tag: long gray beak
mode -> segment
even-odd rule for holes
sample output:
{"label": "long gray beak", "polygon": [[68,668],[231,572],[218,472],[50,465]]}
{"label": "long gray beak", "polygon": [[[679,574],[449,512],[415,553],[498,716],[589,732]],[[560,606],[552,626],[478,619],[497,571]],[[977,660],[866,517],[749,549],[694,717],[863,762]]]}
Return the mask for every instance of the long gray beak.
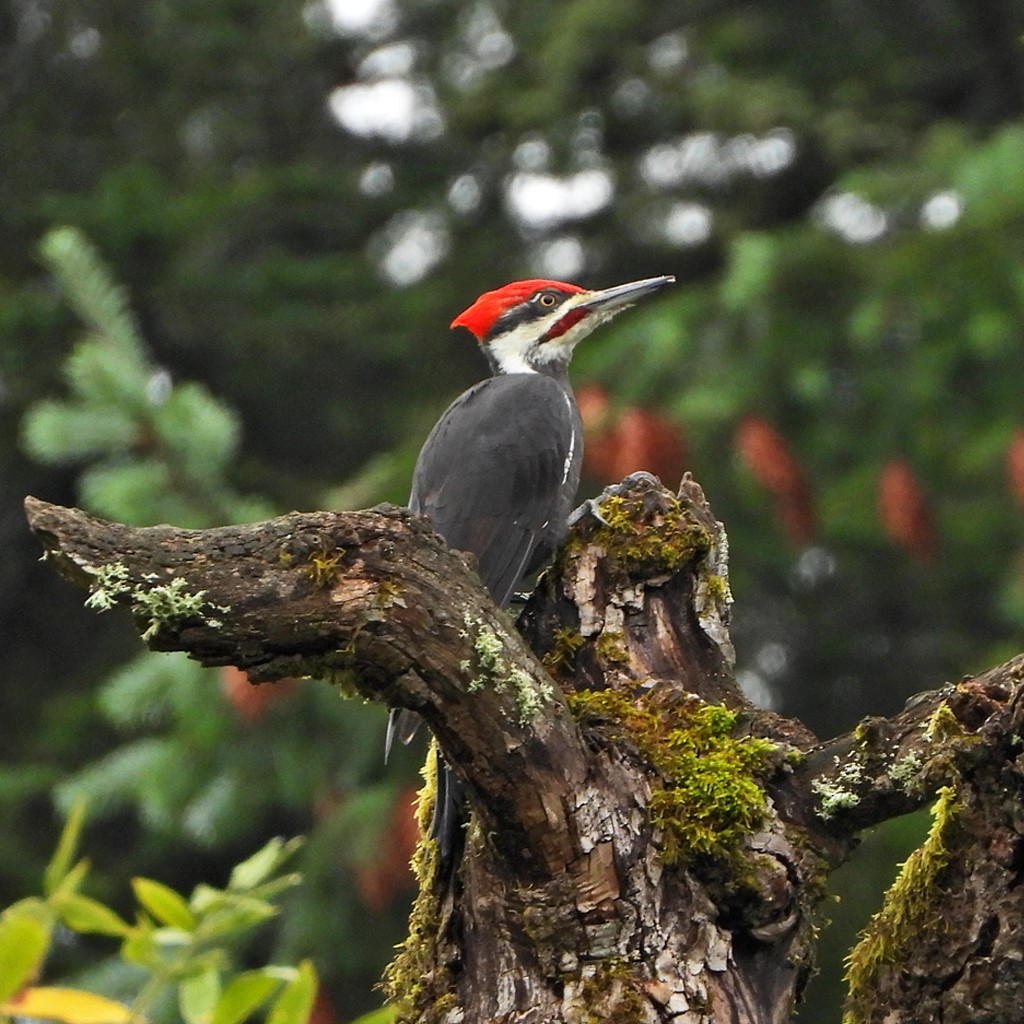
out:
{"label": "long gray beak", "polygon": [[611,311],[632,303],[644,296],[659,290],[666,285],[675,282],[675,276],[667,275],[632,282],[593,292],[578,304],[576,308],[595,310]]}

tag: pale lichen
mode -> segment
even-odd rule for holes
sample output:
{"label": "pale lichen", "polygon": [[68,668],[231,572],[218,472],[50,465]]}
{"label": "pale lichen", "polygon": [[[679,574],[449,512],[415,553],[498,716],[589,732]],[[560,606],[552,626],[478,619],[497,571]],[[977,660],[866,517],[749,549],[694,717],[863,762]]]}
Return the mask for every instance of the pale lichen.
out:
{"label": "pale lichen", "polygon": [[513,668],[509,674],[509,681],[516,704],[520,724],[524,724],[542,711],[545,705],[555,698],[554,687],[548,682],[535,680],[526,672],[519,668]]}
{"label": "pale lichen", "polygon": [[[818,815],[825,820],[829,820],[840,810],[853,808],[859,803],[860,798],[855,788],[867,781],[863,766],[856,758],[852,758],[840,767],[833,779],[815,779],[811,784],[812,792],[819,798]],[[838,757],[835,763],[839,765]]]}
{"label": "pale lichen", "polygon": [[919,781],[924,767],[924,763],[917,751],[911,751],[904,757],[894,762],[889,771],[890,778],[901,788],[905,790],[912,788],[913,784]]}
{"label": "pale lichen", "polygon": [[121,562],[115,562],[108,565],[99,566],[94,575],[90,594],[85,601],[85,606],[102,612],[109,610],[114,606],[119,598],[131,592],[129,582],[129,569]]}
{"label": "pale lichen", "polygon": [[[165,584],[156,584],[149,587],[137,586],[132,589],[133,611],[149,620],[149,625],[141,635],[143,642],[152,639],[163,627],[176,625],[188,618],[202,616],[204,606],[216,611],[228,611],[226,607],[210,604],[205,600],[206,590],[187,591],[188,582],[182,577],[175,577]],[[155,574],[146,574],[143,578],[150,583],[160,578]],[[215,627],[219,625],[218,620],[206,618],[207,623]]]}
{"label": "pale lichen", "polygon": [[722,522],[716,522],[711,546],[702,562],[697,567],[694,579],[694,608],[703,631],[719,648],[730,667],[735,667],[736,657],[729,630],[733,597],[729,581],[729,548],[727,535]]}
{"label": "pale lichen", "polygon": [[95,572],[91,592],[85,602],[86,606],[101,611],[110,610],[121,598],[129,598],[134,615],[149,622],[140,637],[144,642],[154,638],[162,627],[176,625],[188,618],[203,617],[209,626],[218,627],[220,622],[206,614],[210,611],[227,612],[228,608],[207,602],[205,589],[191,592],[187,589],[189,583],[182,577],[174,577],[165,583],[156,583],[161,578],[155,573],[144,574],[142,583],[131,584],[128,567],[119,561],[99,567]]}
{"label": "pale lichen", "polygon": [[[478,620],[467,619],[465,629],[460,632],[464,638],[471,638],[477,665],[478,672],[467,685],[468,692],[476,692],[487,686],[501,694],[511,691],[516,706],[518,723],[523,725],[542,711],[543,707],[555,697],[554,687],[547,681],[536,679],[520,667],[511,665],[506,657],[504,641],[494,630]],[[464,660],[460,664],[460,669],[466,673],[471,669],[469,662]]]}

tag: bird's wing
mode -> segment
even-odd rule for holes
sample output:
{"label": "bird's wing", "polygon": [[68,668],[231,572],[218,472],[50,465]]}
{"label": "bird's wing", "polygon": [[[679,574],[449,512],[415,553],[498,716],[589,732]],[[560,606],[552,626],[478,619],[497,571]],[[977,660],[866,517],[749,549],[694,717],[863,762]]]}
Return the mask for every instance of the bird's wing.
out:
{"label": "bird's wing", "polygon": [[506,604],[527,568],[542,535],[556,516],[564,516],[565,490],[575,490],[581,442],[574,405],[568,392],[552,379],[540,374],[511,374],[490,378],[468,390],[447,409],[424,444],[414,475],[410,506],[414,512],[427,515],[450,547],[475,554],[481,579],[497,603]]}

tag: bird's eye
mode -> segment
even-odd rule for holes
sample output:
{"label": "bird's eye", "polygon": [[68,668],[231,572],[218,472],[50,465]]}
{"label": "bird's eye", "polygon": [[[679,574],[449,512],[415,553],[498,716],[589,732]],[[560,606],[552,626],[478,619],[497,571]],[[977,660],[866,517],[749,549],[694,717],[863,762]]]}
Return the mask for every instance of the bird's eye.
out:
{"label": "bird's eye", "polygon": [[556,301],[555,296],[549,293],[541,293],[538,298],[539,304],[544,307],[549,308],[553,307]]}

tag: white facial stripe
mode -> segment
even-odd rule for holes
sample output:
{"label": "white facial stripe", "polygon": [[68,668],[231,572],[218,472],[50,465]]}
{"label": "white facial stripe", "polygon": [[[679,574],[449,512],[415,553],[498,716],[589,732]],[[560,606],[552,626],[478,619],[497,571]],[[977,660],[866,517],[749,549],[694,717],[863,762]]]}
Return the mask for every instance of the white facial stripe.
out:
{"label": "white facial stripe", "polygon": [[526,356],[535,339],[537,325],[533,323],[524,323],[494,339],[487,347],[502,373],[538,372],[527,361]]}
{"label": "white facial stripe", "polygon": [[537,372],[537,367],[555,361],[567,361],[578,343],[591,333],[599,324],[606,322],[623,309],[625,305],[606,311],[594,311],[560,337],[547,342],[540,341],[571,307],[570,300],[545,317],[522,323],[491,341],[487,347],[502,373]]}
{"label": "white facial stripe", "polygon": [[541,319],[525,322],[498,336],[487,347],[503,373],[537,372],[534,364],[549,361],[542,357],[538,349],[538,339],[543,337],[557,319],[556,314]]}

